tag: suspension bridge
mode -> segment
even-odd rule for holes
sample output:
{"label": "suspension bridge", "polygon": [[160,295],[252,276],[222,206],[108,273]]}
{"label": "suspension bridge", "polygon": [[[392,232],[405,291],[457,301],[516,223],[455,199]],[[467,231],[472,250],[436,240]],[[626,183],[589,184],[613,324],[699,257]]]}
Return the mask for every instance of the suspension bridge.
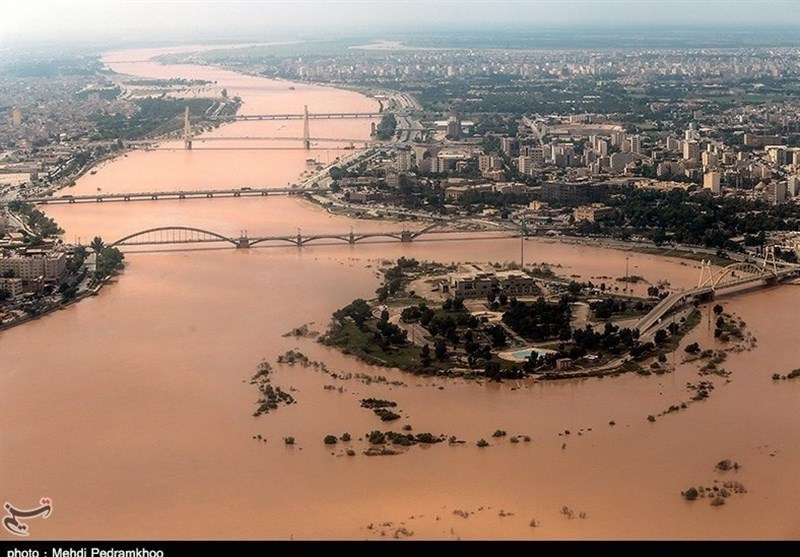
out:
{"label": "suspension bridge", "polygon": [[[244,121],[303,120],[303,134],[302,138],[261,136],[257,137],[242,136],[236,137],[209,137],[199,138],[193,137],[190,115],[188,105],[185,109],[184,116],[184,128],[183,137],[185,149],[191,150],[195,142],[243,140],[278,140],[289,141],[294,140],[301,141],[304,149],[310,150],[312,142],[309,121],[314,120],[354,119],[381,118],[383,113],[375,112],[317,113],[311,115],[306,104],[303,114],[265,114],[249,115],[213,116],[208,119],[227,122]],[[343,138],[316,138],[312,139],[317,142],[340,143],[368,143],[368,140]],[[373,122],[373,133],[375,124]]]}

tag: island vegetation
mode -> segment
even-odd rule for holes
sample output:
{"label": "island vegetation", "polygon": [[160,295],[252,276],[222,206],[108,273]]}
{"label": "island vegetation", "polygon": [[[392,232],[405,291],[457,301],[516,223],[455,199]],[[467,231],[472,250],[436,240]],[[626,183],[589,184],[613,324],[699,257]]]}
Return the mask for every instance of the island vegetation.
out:
{"label": "island vegetation", "polygon": [[[440,374],[497,380],[535,376],[546,379],[636,371],[642,374],[659,373],[668,370],[666,353],[677,350],[681,338],[701,321],[699,311],[691,311],[643,338],[635,327],[611,320],[635,320],[647,313],[665,292],[653,286],[649,291],[651,299],[622,298],[590,282],[581,283],[564,279],[556,280],[547,272],[547,298],[542,293],[543,283],[523,299],[492,291],[482,300],[466,300],[455,294],[438,301],[420,296],[410,287],[449,270],[438,265],[402,258],[383,268],[383,280],[372,301],[359,298],[333,313],[331,325],[319,341],[371,364],[398,368],[421,375]],[[398,417],[385,401],[361,402],[387,421]],[[580,323],[575,321],[575,306],[581,303],[589,306],[591,321]],[[734,335],[734,320],[720,321],[720,337]],[[506,357],[508,353],[527,346],[524,357]],[[540,267],[533,266],[530,276],[542,275]]]}

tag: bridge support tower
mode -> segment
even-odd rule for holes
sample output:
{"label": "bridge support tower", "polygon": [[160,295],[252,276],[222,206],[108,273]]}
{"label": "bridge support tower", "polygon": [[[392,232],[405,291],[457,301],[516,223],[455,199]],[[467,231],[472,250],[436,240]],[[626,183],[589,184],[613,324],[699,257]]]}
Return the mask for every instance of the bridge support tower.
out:
{"label": "bridge support tower", "polygon": [[308,109],[307,105],[304,105],[304,112],[303,119],[304,123],[303,136],[303,144],[305,149],[309,150],[311,146]]}
{"label": "bridge support tower", "polygon": [[184,144],[186,150],[192,150],[192,138],[189,109],[188,105],[185,109],[184,122]]}
{"label": "bridge support tower", "polygon": [[408,231],[409,230],[405,230],[401,232],[401,242],[412,242],[414,237],[412,232]]}

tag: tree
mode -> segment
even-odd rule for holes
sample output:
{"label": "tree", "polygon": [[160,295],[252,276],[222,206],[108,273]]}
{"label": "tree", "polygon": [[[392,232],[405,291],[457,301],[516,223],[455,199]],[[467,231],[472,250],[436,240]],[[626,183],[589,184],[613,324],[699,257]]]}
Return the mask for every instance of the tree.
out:
{"label": "tree", "polygon": [[713,311],[715,315],[720,315],[723,311],[724,309],[722,305],[718,304],[717,304],[713,307]]}
{"label": "tree", "polygon": [[343,170],[340,167],[336,166],[332,166],[329,170],[329,175],[332,180],[337,181],[341,180],[344,174]]}
{"label": "tree", "polygon": [[501,326],[496,324],[489,328],[489,332],[494,348],[499,348],[507,345],[507,335],[505,329]]}
{"label": "tree", "polygon": [[358,327],[362,327],[366,321],[371,315],[371,311],[368,303],[364,300],[359,298],[355,300],[348,305],[334,313],[334,317],[341,319],[345,317],[348,317],[352,319]]}
{"label": "tree", "polygon": [[445,342],[438,338],[435,342],[434,349],[437,360],[442,361],[446,360],[447,354],[447,347]]}
{"label": "tree", "polygon": [[420,356],[421,364],[425,367],[430,366],[431,362],[431,358],[429,346],[426,344],[422,347]]}
{"label": "tree", "polygon": [[656,344],[660,344],[666,340],[667,338],[667,333],[664,329],[661,329],[657,330],[654,337],[654,341]]}
{"label": "tree", "polygon": [[92,240],[90,244],[90,248],[94,251],[95,254],[101,254],[105,246],[103,241],[101,237],[95,236],[93,240]]}

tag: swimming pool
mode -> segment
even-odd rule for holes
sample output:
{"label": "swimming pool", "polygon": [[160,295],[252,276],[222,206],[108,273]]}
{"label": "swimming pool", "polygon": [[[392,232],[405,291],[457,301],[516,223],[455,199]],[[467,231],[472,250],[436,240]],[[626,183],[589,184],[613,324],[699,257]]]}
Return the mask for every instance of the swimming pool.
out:
{"label": "swimming pool", "polygon": [[514,361],[522,361],[528,359],[532,353],[536,353],[538,357],[542,357],[548,354],[556,353],[556,351],[542,348],[526,348],[518,350],[499,354],[500,357],[506,359]]}

